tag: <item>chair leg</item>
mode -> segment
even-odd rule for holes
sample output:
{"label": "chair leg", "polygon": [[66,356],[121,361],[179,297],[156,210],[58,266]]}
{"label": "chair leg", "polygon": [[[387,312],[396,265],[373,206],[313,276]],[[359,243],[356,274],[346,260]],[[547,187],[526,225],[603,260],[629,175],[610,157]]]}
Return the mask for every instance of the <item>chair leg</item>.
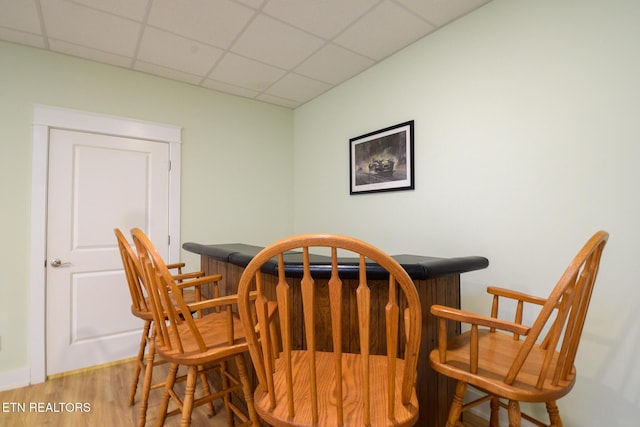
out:
{"label": "chair leg", "polygon": [[446,425],[446,427],[455,427],[459,425],[460,415],[461,415],[463,402],[467,387],[467,383],[462,381],[458,381],[456,385],[455,393],[450,409]]}
{"label": "chair leg", "polygon": [[191,423],[191,416],[193,408],[194,400],[195,388],[197,380],[198,372],[198,368],[195,366],[189,366],[187,376],[185,391],[185,395],[183,403],[182,412],[181,427],[190,427]]}
{"label": "chair leg", "polygon": [[138,423],[138,427],[144,427],[146,422],[146,415],[148,408],[148,400],[151,388],[151,384],[154,366],[155,352],[155,329],[152,327],[151,334],[144,340],[149,340],[149,344],[147,353],[145,357],[145,371],[143,379],[142,393],[139,411]]}
{"label": "chair leg", "polygon": [[168,374],[165,382],[165,386],[161,403],[156,421],[156,427],[162,427],[166,418],[169,401],[171,397],[171,393],[176,380],[176,376],[179,365],[172,363],[169,368]]}
{"label": "chair leg", "polygon": [[521,413],[519,403],[520,402],[516,401],[510,400],[508,404],[508,409],[509,427],[521,427]]}
{"label": "chair leg", "polygon": [[146,320],[144,326],[140,341],[139,350],[137,356],[136,363],[129,396],[129,406],[133,405],[135,401],[135,396],[140,375],[142,368],[144,364],[144,355],[149,334],[151,324],[151,320]]}
{"label": "chair leg", "polygon": [[563,427],[563,425],[556,402],[557,401],[550,401],[546,402],[546,406],[550,421],[550,427]]}
{"label": "chair leg", "polygon": [[[204,394],[207,396],[211,395],[210,387],[203,364],[198,367],[199,376],[201,381]],[[208,409],[208,415],[211,417],[215,416],[216,414],[214,405],[212,401],[207,403]]]}
{"label": "chair leg", "polygon": [[499,427],[499,416],[500,402],[498,397],[494,397],[491,399],[490,406],[490,414],[489,427]]}
{"label": "chair leg", "polygon": [[259,426],[259,421],[257,413],[254,406],[253,393],[248,376],[248,374],[243,354],[238,354],[240,355],[236,355],[235,359],[238,371],[238,375],[242,386],[244,396],[247,406],[249,418],[255,426]]}
{"label": "chair leg", "polygon": [[[223,399],[224,404],[227,418],[227,426],[234,426],[234,414],[231,408],[231,398],[228,392],[224,394]],[[226,390],[230,387],[227,368],[227,360],[220,361],[220,370],[221,384],[222,390]]]}

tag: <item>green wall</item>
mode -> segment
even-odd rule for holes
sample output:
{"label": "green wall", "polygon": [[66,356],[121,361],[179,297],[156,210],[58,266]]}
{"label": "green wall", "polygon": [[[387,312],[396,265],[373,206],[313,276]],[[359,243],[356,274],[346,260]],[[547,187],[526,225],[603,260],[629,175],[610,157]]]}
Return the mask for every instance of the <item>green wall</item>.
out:
{"label": "green wall", "polygon": [[[31,173],[33,105],[39,104],[107,114],[181,126],[182,131],[181,241],[266,243],[291,232],[293,219],[292,196],[293,112],[289,109],[228,95],[119,68],[12,44],[0,42],[0,150],[0,185],[2,197],[0,213],[0,334],[2,338],[0,354],[0,374],[28,368],[28,306]],[[199,267],[198,257],[182,252],[183,258],[194,268]]]}
{"label": "green wall", "polygon": [[[484,255],[490,259],[489,269],[462,275],[462,306],[488,314],[490,301],[484,290],[489,285],[511,287],[542,296],[547,295],[581,245],[599,228],[611,232],[577,362],[579,376],[574,391],[559,404],[567,426],[635,426],[640,403],[640,369],[636,361],[640,352],[640,265],[638,255],[640,200],[638,196],[640,147],[640,2],[633,0],[496,0],[416,43],[319,98],[295,110],[295,232],[333,231],[362,237],[392,253],[412,253],[436,256]],[[349,138],[409,120],[415,120],[415,191],[349,196]]]}

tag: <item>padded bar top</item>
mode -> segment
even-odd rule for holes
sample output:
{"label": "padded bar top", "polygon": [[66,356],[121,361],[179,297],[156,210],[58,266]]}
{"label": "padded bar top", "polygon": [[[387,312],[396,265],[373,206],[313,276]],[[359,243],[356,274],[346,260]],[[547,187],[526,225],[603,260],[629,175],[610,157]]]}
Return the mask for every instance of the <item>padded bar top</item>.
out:
{"label": "padded bar top", "polygon": [[[407,272],[412,279],[428,279],[451,274],[456,274],[483,269],[489,266],[488,258],[478,256],[472,256],[449,258],[442,258],[404,254],[392,256]],[[197,243],[188,242],[183,244],[183,250],[203,256],[207,256],[239,266],[245,267],[263,247],[239,243],[206,245]],[[331,265],[329,256],[314,254],[310,254],[311,273],[318,278],[329,278]],[[292,251],[285,254],[285,275],[291,277],[302,277],[302,252]],[[341,277],[345,279],[357,278],[358,266],[358,259],[354,257],[339,257],[338,267]],[[388,276],[375,262],[367,261],[367,277],[371,279],[383,279]],[[274,259],[263,266],[262,271],[274,275],[278,274],[277,260]]]}

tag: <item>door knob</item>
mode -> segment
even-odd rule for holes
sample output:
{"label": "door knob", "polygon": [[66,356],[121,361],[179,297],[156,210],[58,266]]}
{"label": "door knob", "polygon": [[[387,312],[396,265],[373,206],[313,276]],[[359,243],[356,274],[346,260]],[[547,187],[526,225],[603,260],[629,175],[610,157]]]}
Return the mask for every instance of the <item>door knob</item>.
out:
{"label": "door knob", "polygon": [[61,267],[64,266],[71,265],[71,263],[69,262],[62,262],[59,258],[58,260],[57,258],[50,261],[50,265],[55,268]]}

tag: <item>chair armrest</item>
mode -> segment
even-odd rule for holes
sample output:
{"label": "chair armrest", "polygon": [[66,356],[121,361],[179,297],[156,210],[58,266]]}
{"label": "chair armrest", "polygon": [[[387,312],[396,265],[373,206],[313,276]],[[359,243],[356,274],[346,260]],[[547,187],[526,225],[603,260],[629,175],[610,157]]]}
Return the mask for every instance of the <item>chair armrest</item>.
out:
{"label": "chair armrest", "polygon": [[212,283],[222,280],[222,274],[213,275],[195,278],[184,282],[176,283],[177,287],[181,289],[187,287],[200,286],[206,284]]}
{"label": "chair armrest", "polygon": [[487,292],[495,296],[504,297],[516,300],[539,305],[544,305],[548,299],[530,295],[520,292],[498,287],[488,287]]}
{"label": "chair armrest", "polygon": [[479,344],[479,337],[478,326],[489,327],[492,333],[496,329],[511,332],[515,335],[528,335],[530,328],[521,324],[502,320],[491,316],[486,316],[464,311],[454,308],[434,304],[431,308],[431,313],[435,316],[439,317],[438,326],[438,349],[440,361],[446,363],[448,346],[446,320],[451,320],[466,323],[471,325],[469,348],[469,369],[471,374],[476,374],[478,370]]}
{"label": "chair armrest", "polygon": [[503,320],[488,316],[480,315],[445,306],[437,305],[431,305],[431,313],[436,316],[442,318],[469,324],[499,329],[521,335],[527,335],[530,329],[530,327],[516,323]]}
{"label": "chair armrest", "polygon": [[209,308],[221,307],[226,306],[232,305],[237,303],[237,295],[232,295],[228,296],[224,296],[212,299],[205,300],[187,304],[191,312],[203,310]]}
{"label": "chair armrest", "polygon": [[[207,309],[205,308],[210,308],[227,306],[237,304],[238,298],[236,294],[232,294],[234,295],[222,296],[219,297],[191,303],[187,304],[191,312]],[[250,292],[250,299],[255,300],[257,296],[257,291]]]}
{"label": "chair armrest", "polygon": [[188,273],[172,275],[173,279],[179,281],[186,280],[203,277],[206,274],[203,272],[190,272],[192,273]]}
{"label": "chair armrest", "polygon": [[179,269],[183,267],[185,267],[186,264],[182,262],[178,263],[175,263],[166,265],[167,268],[170,269],[174,269],[178,268]]}

